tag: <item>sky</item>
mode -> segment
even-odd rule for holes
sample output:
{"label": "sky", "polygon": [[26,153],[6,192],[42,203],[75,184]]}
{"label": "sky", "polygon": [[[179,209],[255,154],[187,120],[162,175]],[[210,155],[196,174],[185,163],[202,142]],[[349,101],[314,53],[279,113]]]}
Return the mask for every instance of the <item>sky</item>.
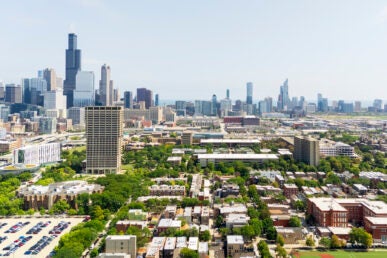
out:
{"label": "sky", "polygon": [[160,95],[160,99],[207,100],[215,93],[219,99],[225,98],[228,88],[232,99],[246,99],[246,82],[254,82],[254,101],[270,96],[277,99],[281,83],[288,77],[290,96],[304,96],[308,99],[315,100],[318,92],[331,99],[360,100],[387,99],[387,1],[381,0],[291,0],[193,0],[189,1],[175,0],[106,0],[21,0],[17,1],[2,1],[0,17],[0,81],[7,83],[20,83],[21,78],[36,77],[37,71],[48,67],[54,68],[59,76],[65,77],[65,50],[67,46],[67,34],[74,31],[78,36],[78,48],[82,49],[82,70],[95,71],[97,89],[100,76],[100,67],[105,63],[110,65],[112,79],[121,92],[128,90],[135,92],[136,88],[145,87]]}

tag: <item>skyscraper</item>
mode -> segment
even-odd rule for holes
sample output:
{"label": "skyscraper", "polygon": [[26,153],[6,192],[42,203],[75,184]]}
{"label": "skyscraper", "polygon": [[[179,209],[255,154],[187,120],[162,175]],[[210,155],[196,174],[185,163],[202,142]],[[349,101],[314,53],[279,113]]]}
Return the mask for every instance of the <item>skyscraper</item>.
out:
{"label": "skyscraper", "polygon": [[253,84],[252,82],[248,82],[246,85],[247,91],[246,103],[248,104],[252,104],[253,102]]}
{"label": "skyscraper", "polygon": [[152,91],[145,88],[137,88],[137,102],[144,101],[145,103],[145,108],[148,109],[152,106],[153,98],[153,93]]}
{"label": "skyscraper", "polygon": [[159,95],[157,94],[155,94],[155,106],[159,106]]}
{"label": "skyscraper", "polygon": [[27,104],[38,105],[43,106],[44,105],[43,101],[45,92],[47,91],[47,83],[45,79],[39,77],[37,78],[31,78],[27,79],[27,78],[22,80],[23,98],[23,103]]}
{"label": "skyscraper", "polygon": [[5,88],[5,102],[12,104],[15,103],[22,103],[22,90],[21,86],[13,84],[7,84]]}
{"label": "skyscraper", "polygon": [[230,99],[230,91],[231,90],[227,89],[226,94],[226,98],[229,99]]}
{"label": "skyscraper", "polygon": [[73,106],[76,107],[81,107],[90,106],[94,105],[95,100],[94,93],[94,73],[90,71],[78,71],[77,75],[76,76],[76,89],[74,90],[73,101]]}
{"label": "skyscraper", "polygon": [[85,108],[86,130],[87,149],[86,150],[86,172],[92,174],[108,174],[120,172],[121,160],[121,147],[123,131],[122,127],[123,117],[123,112],[121,107],[104,106],[96,107],[98,106],[89,107],[91,106]]}
{"label": "skyscraper", "polygon": [[113,82],[110,78],[110,74],[111,70],[109,65],[108,67],[105,63],[101,68],[101,78],[99,86],[100,101],[103,106],[111,106],[113,103]]}
{"label": "skyscraper", "polygon": [[47,83],[47,90],[49,91],[56,90],[57,86],[57,78],[55,70],[51,68],[46,68],[43,72],[43,77],[44,79]]}
{"label": "skyscraper", "polygon": [[280,93],[278,99],[277,107],[279,111],[283,111],[286,110],[290,100],[289,98],[288,89],[288,79],[286,79],[283,84],[283,85],[280,86]]}
{"label": "skyscraper", "polygon": [[212,104],[211,102],[212,106],[212,110],[211,114],[215,116],[217,116],[218,115],[217,110],[217,96],[214,94],[213,93],[212,100]]}
{"label": "skyscraper", "polygon": [[66,75],[64,83],[64,93],[67,97],[67,109],[73,105],[73,92],[76,87],[76,76],[77,72],[81,70],[81,50],[77,49],[77,35],[71,32],[68,36],[68,48],[66,51]]}
{"label": "skyscraper", "polygon": [[124,108],[131,109],[133,109],[133,95],[131,91],[125,91],[124,94]]}

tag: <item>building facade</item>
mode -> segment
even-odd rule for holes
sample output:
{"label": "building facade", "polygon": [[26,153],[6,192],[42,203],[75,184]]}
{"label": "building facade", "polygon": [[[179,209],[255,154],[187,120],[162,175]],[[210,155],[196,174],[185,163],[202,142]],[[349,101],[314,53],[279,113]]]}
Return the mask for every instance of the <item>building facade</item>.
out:
{"label": "building facade", "polygon": [[102,106],[98,107],[86,107],[85,117],[86,121],[86,131],[87,145],[86,154],[87,158],[86,165],[86,172],[93,174],[103,174],[116,173],[120,170],[121,164],[121,151],[123,132],[123,112],[121,107],[115,107]]}

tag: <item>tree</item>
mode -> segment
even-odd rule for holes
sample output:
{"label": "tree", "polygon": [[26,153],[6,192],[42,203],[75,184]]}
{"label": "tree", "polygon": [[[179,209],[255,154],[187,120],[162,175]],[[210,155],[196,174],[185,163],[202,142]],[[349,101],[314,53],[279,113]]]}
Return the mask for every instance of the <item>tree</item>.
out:
{"label": "tree", "polygon": [[372,235],[367,232],[362,228],[355,228],[355,227],[351,229],[349,236],[350,237],[349,242],[353,243],[352,244],[356,243],[364,245],[367,248],[371,247],[373,242],[373,240]]}
{"label": "tree", "polygon": [[296,216],[292,216],[289,221],[289,226],[292,227],[301,227],[301,223],[300,219]]}
{"label": "tree", "polygon": [[258,250],[260,254],[261,258],[270,258],[272,257],[269,250],[267,243],[263,240],[260,240],[257,246]]}
{"label": "tree", "polygon": [[242,227],[241,228],[241,233],[243,236],[245,238],[249,240],[250,240],[255,236],[255,232],[254,228],[250,225],[246,225]]}
{"label": "tree", "polygon": [[91,218],[94,219],[103,220],[104,218],[104,213],[102,208],[98,205],[93,205],[90,213]]}
{"label": "tree", "polygon": [[331,246],[329,246],[333,249],[340,248],[342,247],[342,243],[339,238],[335,235],[333,235],[331,239]]}
{"label": "tree", "polygon": [[60,200],[54,204],[51,209],[53,213],[58,214],[59,214],[66,212],[69,208],[70,210],[70,205],[68,204],[66,200]]}
{"label": "tree", "polygon": [[285,248],[280,245],[277,245],[275,250],[277,254],[277,257],[285,258],[287,257],[287,253],[285,249]]}
{"label": "tree", "polygon": [[308,236],[310,237],[307,237],[306,241],[306,245],[310,247],[314,247],[315,246],[315,242],[313,238],[313,236]]}
{"label": "tree", "polygon": [[261,235],[263,224],[262,226],[262,221],[257,218],[254,218],[250,220],[249,223],[253,228],[255,233],[255,236],[257,236]]}
{"label": "tree", "polygon": [[199,258],[199,254],[195,251],[185,247],[186,248],[182,248],[180,253],[180,257],[183,258]]}
{"label": "tree", "polygon": [[268,240],[275,240],[277,236],[277,232],[275,228],[276,227],[271,226],[273,227],[268,228],[266,236]]}
{"label": "tree", "polygon": [[211,236],[210,232],[208,231],[210,230],[206,230],[201,232],[200,231],[199,237],[200,241],[203,241],[208,242],[210,240]]}
{"label": "tree", "polygon": [[331,244],[331,239],[327,237],[323,237],[323,239],[322,237],[319,243],[324,247],[328,249],[330,248]]}
{"label": "tree", "polygon": [[282,247],[283,245],[284,247],[285,242],[284,237],[280,234],[278,234],[277,237],[276,241],[278,245]]}

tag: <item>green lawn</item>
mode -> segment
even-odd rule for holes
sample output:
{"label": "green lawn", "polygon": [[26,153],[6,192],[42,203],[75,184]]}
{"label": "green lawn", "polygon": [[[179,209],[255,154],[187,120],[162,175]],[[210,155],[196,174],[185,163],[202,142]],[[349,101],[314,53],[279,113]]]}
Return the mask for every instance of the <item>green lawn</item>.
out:
{"label": "green lawn", "polygon": [[319,255],[324,254],[329,254],[333,256],[335,258],[386,258],[387,256],[387,251],[376,251],[370,250],[367,252],[362,252],[346,251],[341,250],[337,251],[333,251],[321,252],[316,251],[304,252],[300,252],[300,258],[313,258],[322,257]]}

